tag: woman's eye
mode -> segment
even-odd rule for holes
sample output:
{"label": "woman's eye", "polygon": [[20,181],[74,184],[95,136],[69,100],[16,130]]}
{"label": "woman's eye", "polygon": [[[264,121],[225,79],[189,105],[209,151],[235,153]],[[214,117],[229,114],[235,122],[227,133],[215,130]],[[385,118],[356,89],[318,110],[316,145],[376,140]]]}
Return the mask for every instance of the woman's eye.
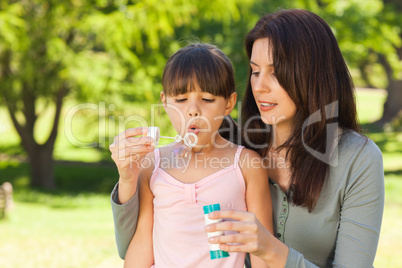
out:
{"label": "woman's eye", "polygon": [[251,75],[255,75],[255,76],[259,74],[259,71],[252,71]]}
{"label": "woman's eye", "polygon": [[185,99],[175,99],[176,104],[177,103],[181,103],[186,101],[188,99],[183,98]]}
{"label": "woman's eye", "polygon": [[215,101],[215,99],[209,99],[203,98],[202,100],[206,102],[211,103]]}

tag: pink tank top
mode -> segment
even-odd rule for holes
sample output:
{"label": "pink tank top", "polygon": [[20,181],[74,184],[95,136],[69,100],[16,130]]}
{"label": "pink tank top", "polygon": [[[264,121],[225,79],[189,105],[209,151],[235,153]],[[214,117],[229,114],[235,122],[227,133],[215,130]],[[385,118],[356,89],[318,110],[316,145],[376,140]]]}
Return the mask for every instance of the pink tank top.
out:
{"label": "pink tank top", "polygon": [[242,173],[238,164],[241,151],[243,147],[239,146],[232,165],[207,176],[195,183],[188,184],[182,183],[160,168],[160,153],[158,149],[155,150],[155,167],[150,182],[150,187],[154,195],[154,214],[153,241],[155,264],[155,268],[168,267],[176,268],[180,267],[237,268],[244,267],[245,253],[230,253],[230,257],[212,260],[210,258],[207,234],[204,230],[205,223],[204,218],[203,206],[212,204],[219,203],[222,209],[235,209],[245,211],[247,210],[245,199],[245,183]]}

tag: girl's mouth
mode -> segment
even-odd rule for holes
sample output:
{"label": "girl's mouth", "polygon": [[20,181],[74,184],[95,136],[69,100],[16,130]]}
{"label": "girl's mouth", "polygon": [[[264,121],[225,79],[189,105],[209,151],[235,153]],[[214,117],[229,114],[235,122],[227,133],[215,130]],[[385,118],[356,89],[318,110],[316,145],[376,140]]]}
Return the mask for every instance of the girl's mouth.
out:
{"label": "girl's mouth", "polygon": [[198,127],[194,125],[190,125],[187,131],[189,132],[187,133],[193,133],[197,135],[200,131],[199,131]]}

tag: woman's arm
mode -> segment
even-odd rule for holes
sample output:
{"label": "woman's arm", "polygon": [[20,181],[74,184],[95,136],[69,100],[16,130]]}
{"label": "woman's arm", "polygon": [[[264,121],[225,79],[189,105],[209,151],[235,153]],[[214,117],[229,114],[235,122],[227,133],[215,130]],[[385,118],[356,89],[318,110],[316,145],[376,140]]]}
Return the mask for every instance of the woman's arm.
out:
{"label": "woman's arm", "polygon": [[130,242],[136,230],[138,217],[139,205],[138,190],[135,194],[129,201],[124,204],[120,204],[118,200],[118,192],[119,184],[117,183],[112,192],[111,197],[111,204],[113,215],[115,231],[115,238],[118,251],[120,258],[124,260],[126,255],[127,250]]}
{"label": "woman's arm", "polygon": [[350,169],[347,183],[343,199],[340,215],[340,221],[333,265],[335,267],[372,267],[376,253],[380,233],[384,204],[384,176],[382,156],[381,151],[371,140],[368,140],[359,154],[355,157]]}
{"label": "woman's arm", "polygon": [[149,184],[149,177],[147,178],[141,177],[139,183],[139,193],[140,205],[138,221],[137,231],[132,239],[127,252],[125,260],[124,267],[131,268],[147,268],[151,267],[154,262],[152,233],[153,235],[153,195],[150,189]]}

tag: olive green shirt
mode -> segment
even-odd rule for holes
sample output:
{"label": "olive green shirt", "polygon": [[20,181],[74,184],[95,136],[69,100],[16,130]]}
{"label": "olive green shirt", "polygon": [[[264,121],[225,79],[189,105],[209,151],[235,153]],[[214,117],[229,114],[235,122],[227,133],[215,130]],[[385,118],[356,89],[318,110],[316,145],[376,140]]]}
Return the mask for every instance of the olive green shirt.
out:
{"label": "olive green shirt", "polygon": [[[290,203],[287,197],[274,182],[270,181],[270,186],[273,204],[273,216],[275,233],[277,238],[285,243],[290,249],[285,268],[304,267],[372,267],[377,247],[381,225],[384,203],[384,175],[381,152],[374,142],[354,132],[349,132],[342,135],[338,145],[336,157],[336,165],[330,167],[328,176],[315,209],[310,214],[305,207],[295,206]],[[119,205],[117,201],[117,193],[118,185],[116,185],[111,198],[117,246],[120,257],[124,259],[129,244],[135,230],[138,213],[138,195],[136,194],[125,204]]]}
{"label": "olive green shirt", "polygon": [[384,173],[381,153],[378,147],[371,141],[354,132],[350,132],[343,135],[338,145],[337,166],[330,167],[328,176],[315,209],[310,213],[303,207],[291,205],[286,196],[279,188],[277,184],[270,182],[274,216],[274,228],[277,238],[284,242],[290,249],[286,267],[350,267],[355,268],[372,267],[377,248],[382,219],[384,203]]}

